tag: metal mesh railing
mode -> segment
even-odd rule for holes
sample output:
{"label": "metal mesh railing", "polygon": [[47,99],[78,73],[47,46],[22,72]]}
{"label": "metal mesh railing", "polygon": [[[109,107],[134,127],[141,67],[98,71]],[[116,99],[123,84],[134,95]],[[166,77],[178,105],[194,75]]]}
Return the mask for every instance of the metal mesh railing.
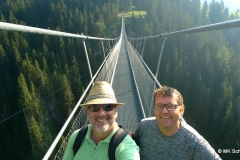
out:
{"label": "metal mesh railing", "polygon": [[96,79],[98,81],[103,81],[103,80],[108,82],[111,83],[115,68],[118,58],[118,54],[120,49],[120,42],[118,43],[114,46],[113,50],[111,50],[111,53],[114,53],[112,54],[110,54],[105,63],[102,69]]}
{"label": "metal mesh railing", "polygon": [[62,143],[56,154],[54,158],[54,160],[62,160],[63,156],[64,153],[67,146],[68,139],[69,139],[72,133],[76,130],[80,128],[86,124],[88,124],[88,122],[86,116],[86,112],[84,108],[81,108],[77,116],[74,121],[72,126],[69,131],[67,135],[62,142]]}
{"label": "metal mesh railing", "polygon": [[155,82],[154,81],[151,77],[148,72],[145,68],[142,62],[142,61],[137,54],[138,54],[130,44],[131,43],[127,42],[127,46],[128,52],[130,58],[134,73],[136,81],[136,84],[138,88],[141,99],[142,104],[145,114],[146,117],[149,117],[153,115],[151,110],[152,106],[152,100],[154,91],[156,88]]}

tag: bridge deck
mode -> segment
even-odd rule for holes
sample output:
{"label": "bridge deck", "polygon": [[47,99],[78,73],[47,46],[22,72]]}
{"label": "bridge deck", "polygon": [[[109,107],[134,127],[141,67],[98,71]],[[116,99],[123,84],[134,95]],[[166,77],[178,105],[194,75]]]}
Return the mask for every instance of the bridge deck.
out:
{"label": "bridge deck", "polygon": [[125,42],[125,38],[122,38],[121,47],[118,60],[116,69],[112,86],[114,90],[118,101],[121,102],[125,103],[125,105],[119,108],[118,111],[118,115],[117,122],[122,125],[124,129],[128,129],[133,131],[137,126],[137,125],[143,117],[142,114],[141,110],[139,107],[140,105],[137,92],[135,85],[132,71],[127,51]]}

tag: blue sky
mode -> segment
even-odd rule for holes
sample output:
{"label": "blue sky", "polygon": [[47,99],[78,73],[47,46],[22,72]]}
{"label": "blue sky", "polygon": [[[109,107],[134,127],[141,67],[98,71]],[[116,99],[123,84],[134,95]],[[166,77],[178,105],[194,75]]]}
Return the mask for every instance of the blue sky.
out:
{"label": "blue sky", "polygon": [[[230,12],[236,12],[238,8],[240,11],[240,0],[223,0],[225,8],[226,7],[228,7]],[[206,0],[209,4],[210,3],[213,1],[211,0]],[[205,0],[200,0],[203,4]],[[222,0],[215,0],[216,3],[218,1],[219,2]]]}

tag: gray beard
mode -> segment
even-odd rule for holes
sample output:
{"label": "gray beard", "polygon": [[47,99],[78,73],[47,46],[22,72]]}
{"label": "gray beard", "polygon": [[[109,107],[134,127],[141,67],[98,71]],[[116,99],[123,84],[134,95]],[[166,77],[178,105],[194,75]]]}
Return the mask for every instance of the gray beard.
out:
{"label": "gray beard", "polygon": [[109,119],[109,117],[107,117],[108,124],[105,125],[101,127],[98,127],[95,122],[95,120],[93,120],[92,124],[90,120],[90,122],[92,125],[94,129],[96,129],[97,132],[103,133],[108,131],[113,124],[114,123],[112,119]]}

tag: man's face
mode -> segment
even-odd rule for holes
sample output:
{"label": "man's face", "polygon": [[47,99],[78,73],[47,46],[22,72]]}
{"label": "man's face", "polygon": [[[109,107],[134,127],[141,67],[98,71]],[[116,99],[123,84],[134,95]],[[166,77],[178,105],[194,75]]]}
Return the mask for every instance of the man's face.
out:
{"label": "man's face", "polygon": [[86,109],[87,113],[87,117],[90,123],[92,124],[93,130],[96,130],[98,132],[105,132],[109,130],[110,129],[112,130],[114,127],[113,123],[114,124],[116,119],[118,115],[117,108],[115,107],[110,111],[104,111],[103,109],[103,105],[99,105],[100,107],[99,111],[95,112],[91,111],[91,110],[88,106]]}
{"label": "man's face", "polygon": [[[167,110],[165,106],[161,111],[154,109],[154,112],[156,119],[157,120],[161,131],[169,131],[173,133],[174,133],[179,129],[180,125],[180,121],[179,121],[181,116],[183,115],[184,111],[184,106],[177,106],[175,110]],[[156,96],[155,100],[155,104],[173,104],[178,105],[177,100],[177,95],[175,94],[172,95],[174,96],[166,96],[160,95]]]}

